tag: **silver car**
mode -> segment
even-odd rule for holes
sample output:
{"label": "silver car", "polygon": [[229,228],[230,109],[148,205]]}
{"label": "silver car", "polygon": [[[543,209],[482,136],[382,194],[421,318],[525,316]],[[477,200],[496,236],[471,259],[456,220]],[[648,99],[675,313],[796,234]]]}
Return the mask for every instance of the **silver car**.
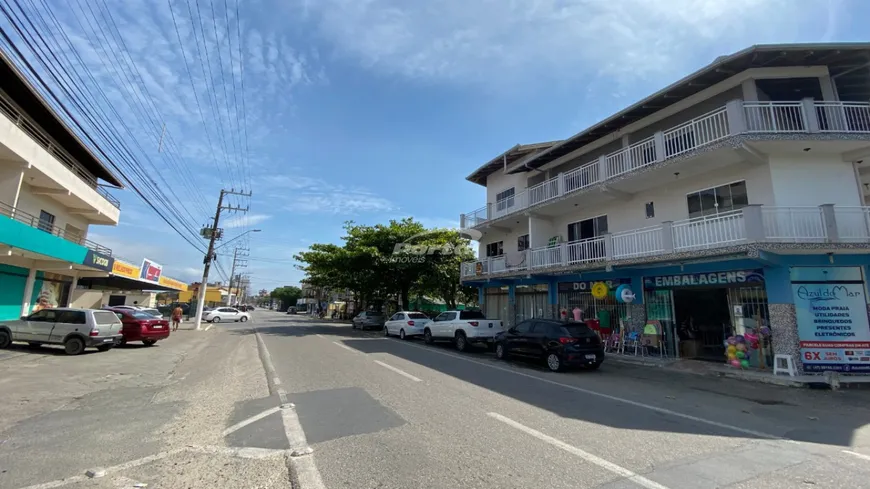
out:
{"label": "silver car", "polygon": [[245,322],[250,319],[250,314],[231,307],[220,307],[203,313],[202,319],[209,322],[220,322],[224,321]]}
{"label": "silver car", "polygon": [[107,351],[122,340],[122,322],[114,312],[102,310],[66,308],[50,308],[35,312],[16,321],[0,322],[0,348],[8,348],[13,341],[27,342],[32,345],[53,344],[63,345],[66,353],[70,355],[80,354],[88,347],[94,347],[101,351]]}
{"label": "silver car", "polygon": [[386,318],[383,313],[375,312],[363,311],[353,318],[352,322],[352,326],[354,329],[359,328],[364,330],[370,328],[379,328],[383,327],[386,321]]}

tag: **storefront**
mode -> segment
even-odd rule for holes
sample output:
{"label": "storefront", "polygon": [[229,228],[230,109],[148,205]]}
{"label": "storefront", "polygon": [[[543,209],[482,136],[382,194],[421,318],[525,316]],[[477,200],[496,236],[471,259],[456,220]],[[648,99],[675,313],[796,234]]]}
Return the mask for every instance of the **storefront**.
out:
{"label": "storefront", "polygon": [[[69,305],[70,288],[72,281],[71,277],[47,272],[37,271],[33,287],[33,294],[30,301],[31,306],[30,313],[49,307],[65,307]],[[11,320],[20,318],[22,306],[22,300],[27,281],[29,269],[7,265],[0,265],[0,320]]]}
{"label": "storefront", "polygon": [[508,323],[509,305],[509,289],[506,285],[501,287],[487,287],[484,291],[484,311],[487,318],[497,318],[501,320],[506,324]]}
{"label": "storefront", "polygon": [[615,292],[620,285],[632,283],[630,279],[612,279],[603,281],[607,286],[607,292],[603,297],[597,298],[593,293],[593,286],[598,281],[562,282],[558,284],[558,300],[560,315],[569,318],[573,318],[573,311],[579,308],[582,320],[597,320],[601,328],[605,330],[616,330],[621,320],[625,320],[629,315],[628,304],[616,300]]}
{"label": "storefront", "polygon": [[870,322],[868,318],[866,279],[861,267],[792,267],[790,271],[791,288],[794,301],[800,347],[800,353],[804,371],[809,372],[837,371],[848,372],[870,372]]}
{"label": "storefront", "polygon": [[545,318],[549,308],[548,301],[548,284],[537,284],[535,285],[518,285],[515,290],[516,308],[516,322],[534,318]]}
{"label": "storefront", "polygon": [[733,270],[717,272],[644,277],[644,302],[646,306],[647,322],[660,325],[666,349],[670,355],[677,353],[679,357],[722,362],[729,361],[745,368],[771,368],[773,359],[773,351],[769,333],[769,317],[763,270]]}

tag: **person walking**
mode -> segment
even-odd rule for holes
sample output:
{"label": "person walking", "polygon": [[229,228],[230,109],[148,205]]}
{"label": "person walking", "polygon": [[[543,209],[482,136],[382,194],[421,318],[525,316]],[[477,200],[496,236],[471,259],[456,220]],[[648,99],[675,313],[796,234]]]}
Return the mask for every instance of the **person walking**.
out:
{"label": "person walking", "polygon": [[172,319],[173,331],[177,331],[182,319],[183,311],[181,307],[177,306],[172,312]]}

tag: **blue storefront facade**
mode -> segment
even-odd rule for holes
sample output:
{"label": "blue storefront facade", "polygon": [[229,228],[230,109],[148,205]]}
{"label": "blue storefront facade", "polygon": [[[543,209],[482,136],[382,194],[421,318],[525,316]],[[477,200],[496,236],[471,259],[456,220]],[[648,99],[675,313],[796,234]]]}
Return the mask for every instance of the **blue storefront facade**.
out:
{"label": "blue storefront facade", "polygon": [[[573,273],[524,275],[519,277],[481,279],[465,282],[479,287],[479,299],[488,316],[497,315],[509,324],[533,317],[568,319],[579,308],[583,319],[606,320],[627,331],[639,331],[652,323],[661,333],[664,352],[671,357],[737,362],[735,366],[772,371],[775,354],[790,355],[799,372],[814,373],[832,370],[850,373],[870,373],[870,326],[868,322],[867,277],[870,272],[870,255],[842,252],[835,254],[780,254],[758,250],[756,256],[688,263],[658,263]],[[629,305],[616,300],[615,289],[624,284],[633,291],[635,298]],[[594,298],[590,290],[598,282],[607,283],[609,292],[605,298]],[[727,342],[736,337],[740,338],[739,353]]]}

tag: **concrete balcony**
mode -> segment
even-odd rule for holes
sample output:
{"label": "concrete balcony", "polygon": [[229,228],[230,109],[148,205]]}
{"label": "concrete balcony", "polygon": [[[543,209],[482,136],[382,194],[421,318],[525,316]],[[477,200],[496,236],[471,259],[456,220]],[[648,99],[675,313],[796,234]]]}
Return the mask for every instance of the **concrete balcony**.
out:
{"label": "concrete balcony", "polygon": [[793,102],[750,102],[735,100],[715,110],[665,131],[659,131],[652,136],[613,153],[606,155],[507,198],[460,216],[460,226],[464,228],[476,227],[533,208],[542,208],[572,193],[617,179],[624,181],[634,173],[655,164],[682,157],[688,153],[707,147],[733,136],[752,134],[807,134],[832,133],[865,134],[870,141],[870,102],[824,102],[808,100]]}
{"label": "concrete balcony", "polygon": [[520,274],[533,274],[553,272],[568,268],[605,267],[613,263],[628,264],[635,262],[665,261],[694,254],[710,256],[734,246],[750,244],[794,244],[839,245],[859,242],[870,248],[870,207],[843,207],[827,204],[816,207],[773,207],[751,205],[737,211],[678,221],[670,221],[654,226],[527,250],[527,259],[521,261],[493,256],[476,262],[463,263],[461,272],[463,280],[512,272]]}
{"label": "concrete balcony", "polygon": [[33,187],[33,192],[52,198],[73,212],[85,216],[92,223],[117,225],[120,215],[120,202],[98,183],[95,177],[59,145],[8,98],[0,91],[0,112],[6,117],[0,117],[0,159],[3,163],[17,165],[25,172],[25,181]]}

